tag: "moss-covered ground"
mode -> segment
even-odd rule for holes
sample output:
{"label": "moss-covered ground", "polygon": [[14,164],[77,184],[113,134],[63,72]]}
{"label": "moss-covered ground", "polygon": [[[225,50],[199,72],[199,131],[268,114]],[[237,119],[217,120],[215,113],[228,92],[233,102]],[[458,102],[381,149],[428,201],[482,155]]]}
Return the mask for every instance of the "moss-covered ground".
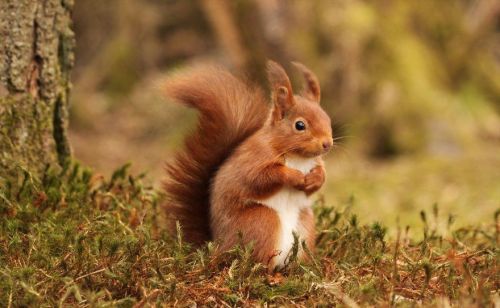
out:
{"label": "moss-covered ground", "polygon": [[194,303],[212,306],[280,305],[317,306],[335,304],[352,307],[360,305],[445,306],[452,304],[487,306],[500,304],[498,264],[499,220],[498,214],[480,227],[454,228],[452,220],[446,221],[446,237],[434,227],[438,214],[437,206],[430,213],[420,212],[423,227],[420,231],[422,240],[413,239],[404,227],[393,230],[396,236],[387,238],[387,228],[376,222],[361,225],[349,204],[340,207],[319,200],[315,207],[318,233],[317,249],[312,255],[312,262],[303,265],[292,260],[284,271],[268,275],[265,266],[253,263],[249,258],[251,247],[237,247],[221,255],[215,255],[213,243],[195,250],[178,238],[172,238],[162,230],[160,194],[142,183],[142,177],[129,175],[126,165],[107,179],[72,163],[62,170],[49,169],[39,178],[20,168],[18,181],[3,179],[0,194],[0,304],[8,307],[37,306],[119,306],[128,307],[190,305]]}

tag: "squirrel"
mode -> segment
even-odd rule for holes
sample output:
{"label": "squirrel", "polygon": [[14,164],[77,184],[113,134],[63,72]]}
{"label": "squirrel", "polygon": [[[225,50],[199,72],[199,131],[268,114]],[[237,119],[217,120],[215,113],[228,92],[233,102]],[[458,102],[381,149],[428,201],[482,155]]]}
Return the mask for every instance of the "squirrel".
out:
{"label": "squirrel", "polygon": [[[294,95],[290,81],[284,69],[277,62],[267,61],[267,71],[271,94],[271,105],[262,90],[239,79],[224,69],[213,67],[203,67],[169,78],[164,88],[168,97],[199,111],[198,125],[196,130],[185,139],[185,147],[166,168],[168,177],[164,185],[169,200],[164,205],[172,230],[179,221],[185,241],[198,245],[210,240],[216,242],[222,252],[239,243],[253,244],[253,259],[273,269],[283,268],[288,262],[294,242],[294,233],[312,252],[315,242],[315,228],[310,196],[321,187],[325,180],[325,170],[322,158],[333,146],[331,120],[320,104],[320,87],[317,77],[303,64],[292,62],[303,74],[305,81],[304,90],[298,95]],[[302,260],[307,259],[306,253],[299,249],[298,258]]]}

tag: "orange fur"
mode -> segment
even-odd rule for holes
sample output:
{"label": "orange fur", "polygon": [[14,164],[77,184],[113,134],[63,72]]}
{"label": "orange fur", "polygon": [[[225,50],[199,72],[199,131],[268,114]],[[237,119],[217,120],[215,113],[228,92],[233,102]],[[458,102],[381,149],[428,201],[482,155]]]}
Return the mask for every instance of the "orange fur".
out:
{"label": "orange fur", "polygon": [[[268,66],[272,93],[272,109],[264,100],[260,90],[250,87],[223,70],[205,68],[170,80],[167,84],[167,94],[182,102],[199,110],[200,118],[198,130],[186,140],[186,148],[168,168],[169,180],[164,185],[170,198],[166,208],[172,222],[178,220],[184,229],[185,239],[196,244],[212,239],[220,244],[221,249],[226,249],[237,243],[239,231],[245,244],[253,242],[255,259],[272,267],[282,265],[284,251],[279,251],[279,247],[285,247],[289,238],[284,230],[291,227],[305,240],[310,248],[314,248],[314,219],[311,208],[304,204],[284,204],[283,208],[274,208],[268,202],[278,202],[276,206],[282,206],[280,199],[269,201],[279,195],[288,200],[307,200],[307,196],[319,189],[326,179],[321,156],[328,151],[332,143],[331,121],[319,104],[319,85],[315,76],[304,65],[296,64],[306,77],[306,87],[301,96],[294,96],[290,82],[283,68],[271,61]],[[308,171],[301,171],[290,165],[291,159],[306,162],[313,162],[317,166]],[[288,205],[291,210],[291,219],[298,219],[296,225],[292,225],[283,217],[288,217]],[[297,120],[305,123],[306,130],[296,129]],[[288,191],[294,199],[288,199]]]}
{"label": "orange fur", "polygon": [[262,126],[268,110],[267,104],[260,89],[250,87],[223,69],[212,67],[200,67],[174,76],[167,81],[165,89],[168,96],[188,106],[196,108],[200,111],[198,126],[195,132],[185,139],[185,149],[176,156],[175,160],[167,165],[168,180],[163,184],[169,198],[165,206],[169,223],[169,229],[175,230],[175,222],[179,221],[182,226],[185,239],[190,242],[200,244],[212,238],[209,223],[209,212],[210,182],[218,168],[230,154],[237,145]]}

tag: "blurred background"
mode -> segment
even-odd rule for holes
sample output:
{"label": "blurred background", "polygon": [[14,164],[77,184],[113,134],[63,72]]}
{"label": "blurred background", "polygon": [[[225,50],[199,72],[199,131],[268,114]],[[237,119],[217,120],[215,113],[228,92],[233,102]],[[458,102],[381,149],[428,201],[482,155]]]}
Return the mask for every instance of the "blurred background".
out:
{"label": "blurred background", "polygon": [[[284,1],[280,0],[197,1],[141,0],[76,1],[74,16],[77,45],[71,108],[70,135],[75,157],[98,172],[107,175],[123,164],[131,161],[134,172],[147,172],[146,179],[160,189],[164,164],[182,144],[183,137],[196,124],[196,113],[167,101],[161,94],[161,81],[170,71],[201,62],[216,62],[257,82],[264,83],[263,64],[268,57],[288,66],[291,60],[301,61],[318,74],[322,87],[322,104],[332,117],[337,146],[327,159],[328,180],[322,191],[326,204],[340,208],[350,207],[364,223],[377,220],[390,225],[420,225],[420,210],[432,211],[437,206],[443,226],[451,213],[458,224],[490,222],[500,203],[500,2],[492,0],[423,0],[419,1],[369,0]],[[289,69],[297,88],[301,79]]]}

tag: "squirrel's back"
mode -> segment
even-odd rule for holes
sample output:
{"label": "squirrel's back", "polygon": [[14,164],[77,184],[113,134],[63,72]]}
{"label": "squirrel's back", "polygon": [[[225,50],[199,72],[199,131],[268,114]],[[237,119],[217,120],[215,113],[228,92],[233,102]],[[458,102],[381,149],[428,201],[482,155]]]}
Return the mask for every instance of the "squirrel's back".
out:
{"label": "squirrel's back", "polygon": [[196,108],[199,112],[198,126],[194,132],[186,138],[184,150],[179,152],[171,163],[167,164],[168,178],[164,185],[168,198],[165,207],[170,229],[175,230],[176,220],[180,223],[184,239],[195,244],[200,244],[211,239],[209,222],[210,192],[211,181],[218,169],[240,143],[260,128],[268,116],[270,109],[261,90],[242,81],[224,69],[204,66],[192,69],[186,72],[180,73],[167,80],[165,88],[168,96],[190,107]]}

